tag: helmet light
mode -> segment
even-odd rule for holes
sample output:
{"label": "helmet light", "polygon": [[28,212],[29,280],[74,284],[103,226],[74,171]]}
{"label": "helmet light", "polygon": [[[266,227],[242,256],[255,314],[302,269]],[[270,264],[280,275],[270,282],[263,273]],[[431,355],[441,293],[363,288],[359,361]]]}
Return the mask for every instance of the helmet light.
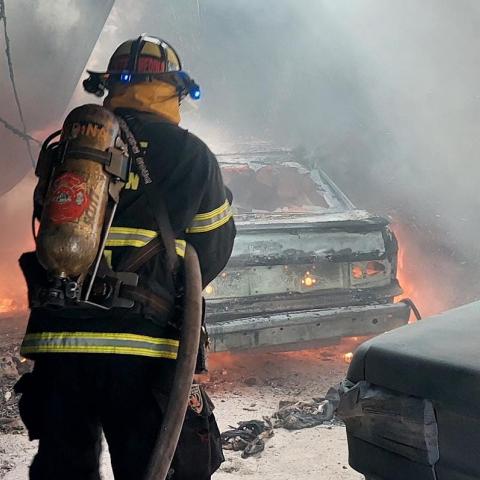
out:
{"label": "helmet light", "polygon": [[132,76],[130,72],[124,72],[120,74],[120,81],[124,83],[130,83],[132,78]]}
{"label": "helmet light", "polygon": [[189,93],[191,98],[194,100],[199,100],[201,97],[201,91],[199,85],[195,83],[193,83],[193,84],[190,88],[190,89]]}

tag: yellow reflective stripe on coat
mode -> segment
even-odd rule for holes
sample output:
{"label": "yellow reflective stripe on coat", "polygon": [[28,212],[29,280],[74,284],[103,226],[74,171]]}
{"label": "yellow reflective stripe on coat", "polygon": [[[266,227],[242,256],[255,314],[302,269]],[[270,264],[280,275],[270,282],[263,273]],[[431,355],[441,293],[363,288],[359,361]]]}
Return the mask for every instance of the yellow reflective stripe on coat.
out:
{"label": "yellow reflective stripe on coat", "polygon": [[[150,241],[159,235],[156,231],[138,228],[122,227],[111,227],[106,242],[106,247],[135,247],[140,248],[146,246]],[[177,239],[175,242],[176,251],[177,255],[183,257],[185,256],[186,243],[184,240]]]}
{"label": "yellow reflective stripe on coat", "polygon": [[109,231],[106,243],[106,247],[124,247],[128,246],[137,247],[142,247],[148,244],[152,239],[157,237],[158,233],[155,231],[138,228],[120,227],[111,227]]}
{"label": "yellow reflective stripe on coat", "polygon": [[30,333],[25,336],[21,348],[22,354],[51,353],[89,353],[135,355],[158,358],[177,359],[179,340],[159,338],[142,335],[123,333],[69,332],[43,332],[41,333]]}
{"label": "yellow reflective stripe on coat", "polygon": [[112,250],[110,250],[104,249],[104,256],[108,266],[111,268],[112,268],[112,256],[113,254]]}
{"label": "yellow reflective stripe on coat", "polygon": [[175,242],[176,251],[177,255],[183,258],[184,256],[185,258],[186,245],[186,241],[184,240],[176,239]]}
{"label": "yellow reflective stripe on coat", "polygon": [[228,222],[232,217],[232,209],[227,199],[220,207],[210,212],[202,213],[195,215],[191,225],[187,228],[186,233],[202,233],[210,231],[220,227]]}

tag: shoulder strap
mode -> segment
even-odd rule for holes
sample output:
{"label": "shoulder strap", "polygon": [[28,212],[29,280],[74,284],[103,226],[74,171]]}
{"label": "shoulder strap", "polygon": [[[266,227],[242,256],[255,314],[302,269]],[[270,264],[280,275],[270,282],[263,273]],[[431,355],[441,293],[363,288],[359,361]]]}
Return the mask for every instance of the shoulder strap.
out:
{"label": "shoulder strap", "polygon": [[123,269],[130,271],[134,271],[163,249],[165,247],[167,268],[169,272],[174,272],[177,266],[178,260],[176,253],[175,242],[175,235],[172,228],[164,199],[161,192],[155,187],[155,183],[147,164],[147,148],[142,147],[142,143],[138,140],[142,138],[143,130],[143,126],[139,120],[134,116],[130,114],[122,112],[117,112],[120,116],[118,119],[121,127],[125,135],[134,163],[139,171],[142,180],[141,184],[146,196],[149,207],[156,221],[160,238],[155,239],[150,242],[144,247],[140,248],[137,253],[128,259],[127,264],[123,265]]}

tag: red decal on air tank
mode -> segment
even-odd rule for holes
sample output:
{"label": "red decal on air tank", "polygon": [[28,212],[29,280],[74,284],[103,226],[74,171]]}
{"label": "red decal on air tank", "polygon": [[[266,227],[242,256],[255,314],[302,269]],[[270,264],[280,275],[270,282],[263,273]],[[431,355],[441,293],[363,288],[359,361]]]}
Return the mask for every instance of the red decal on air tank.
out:
{"label": "red decal on air tank", "polygon": [[63,223],[72,222],[78,220],[88,207],[89,201],[87,194],[87,187],[84,178],[76,174],[70,173],[64,173],[55,180],[52,187],[53,191],[50,198],[48,216],[52,222],[59,224]]}

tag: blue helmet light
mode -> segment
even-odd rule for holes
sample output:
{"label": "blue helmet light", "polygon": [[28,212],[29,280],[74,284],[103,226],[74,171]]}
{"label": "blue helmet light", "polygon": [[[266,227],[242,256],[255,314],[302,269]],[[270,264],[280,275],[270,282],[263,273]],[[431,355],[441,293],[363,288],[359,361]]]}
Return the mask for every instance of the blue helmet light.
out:
{"label": "blue helmet light", "polygon": [[122,73],[120,76],[120,81],[126,83],[130,83],[132,77],[131,73],[127,72],[126,73]]}
{"label": "blue helmet light", "polygon": [[191,98],[194,100],[199,100],[201,97],[201,91],[199,85],[195,84],[193,84],[190,89],[189,93]]}
{"label": "blue helmet light", "polygon": [[179,91],[182,96],[187,94],[194,100],[199,100],[201,97],[201,90],[199,85],[184,71],[180,70],[181,71],[175,72],[176,77],[178,81],[178,85]]}

